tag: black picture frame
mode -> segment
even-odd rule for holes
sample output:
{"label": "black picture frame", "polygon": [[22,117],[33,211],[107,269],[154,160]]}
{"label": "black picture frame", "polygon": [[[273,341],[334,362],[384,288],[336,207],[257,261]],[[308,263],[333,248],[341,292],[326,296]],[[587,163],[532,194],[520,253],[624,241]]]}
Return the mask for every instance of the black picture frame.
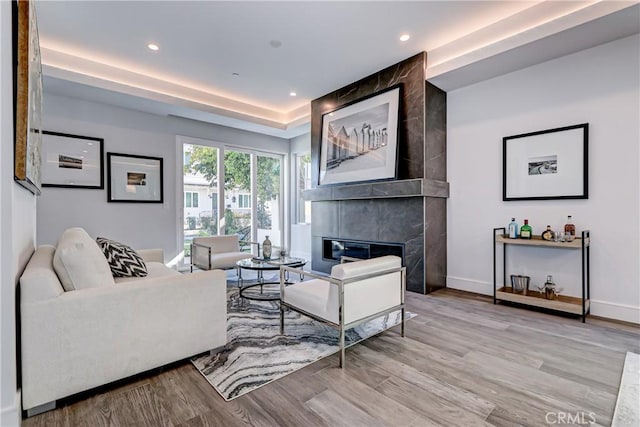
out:
{"label": "black picture frame", "polygon": [[107,157],[108,197],[108,202],[133,203],[163,203],[163,158],[138,155],[108,152]]}
{"label": "black picture frame", "polygon": [[575,199],[588,199],[588,155],[589,123],[583,123],[574,125],[503,137],[503,201]]}
{"label": "black picture frame", "polygon": [[99,138],[49,131],[42,131],[42,187],[48,187],[90,189],[104,189],[104,139]]}
{"label": "black picture frame", "polygon": [[[401,111],[403,92],[402,84],[398,84],[342,105],[337,108],[322,114],[319,150],[319,160],[318,187],[392,180],[397,179],[397,162],[400,138],[399,127],[401,123]],[[363,154],[368,156],[365,163]],[[363,163],[362,168],[357,164]]]}

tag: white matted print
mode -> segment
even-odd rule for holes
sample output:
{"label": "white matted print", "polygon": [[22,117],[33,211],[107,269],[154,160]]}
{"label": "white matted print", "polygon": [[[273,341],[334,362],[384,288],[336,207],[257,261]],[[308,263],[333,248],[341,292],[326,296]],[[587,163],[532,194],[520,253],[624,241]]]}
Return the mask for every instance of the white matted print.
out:
{"label": "white matted print", "polygon": [[322,131],[320,147],[320,163],[319,184],[324,185],[396,178],[396,162],[398,143],[398,124],[401,87],[396,86],[355,102],[332,112],[326,113],[322,116]]}
{"label": "white matted print", "polygon": [[42,131],[41,159],[42,183],[43,187],[52,187],[98,189],[104,189],[103,168],[103,139],[48,131]]}
{"label": "white matted print", "polygon": [[588,123],[507,137],[503,138],[503,201],[513,200],[576,199],[588,198]]}
{"label": "white matted print", "polygon": [[115,202],[163,203],[163,158],[114,153],[107,153],[108,187],[108,202]]}

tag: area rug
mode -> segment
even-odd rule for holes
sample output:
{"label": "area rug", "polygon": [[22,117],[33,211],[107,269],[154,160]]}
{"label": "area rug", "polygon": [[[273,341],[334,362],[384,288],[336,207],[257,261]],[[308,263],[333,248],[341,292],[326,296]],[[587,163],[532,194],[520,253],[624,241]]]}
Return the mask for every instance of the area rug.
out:
{"label": "area rug", "polygon": [[612,423],[612,427],[634,427],[640,425],[640,409],[639,405],[640,399],[640,355],[632,352],[627,352],[626,354],[621,381]]}
{"label": "area rug", "polygon": [[[239,297],[237,286],[229,286],[227,303],[228,323],[228,343],[218,353],[201,355],[190,359],[193,364],[223,398],[228,401],[238,397],[302,368],[320,359],[338,352],[338,331],[324,324],[289,310],[285,311],[285,335],[279,335],[279,307],[278,302],[248,300]],[[400,320],[400,310],[370,321],[346,332],[345,340],[347,347],[399,324]],[[414,314],[406,312],[405,317],[409,320]]]}

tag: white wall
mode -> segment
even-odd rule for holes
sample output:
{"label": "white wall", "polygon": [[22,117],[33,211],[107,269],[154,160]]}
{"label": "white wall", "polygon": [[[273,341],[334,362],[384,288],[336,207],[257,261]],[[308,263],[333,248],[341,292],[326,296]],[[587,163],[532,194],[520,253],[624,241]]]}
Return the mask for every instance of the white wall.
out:
{"label": "white wall", "polygon": [[290,198],[291,202],[291,219],[292,217],[290,244],[290,255],[311,260],[311,225],[302,223],[300,224],[294,223],[296,216],[295,207],[296,189],[296,174],[295,155],[309,153],[311,148],[310,139],[310,132],[294,138],[290,140],[291,150],[291,184],[290,186],[292,193]]}
{"label": "white wall", "polygon": [[[448,287],[488,294],[492,293],[492,228],[506,225],[515,216],[520,224],[527,218],[537,234],[549,223],[556,230],[566,222],[566,215],[571,214],[578,229],[590,229],[592,233],[591,268],[592,314],[640,323],[640,252],[639,248],[640,184],[639,180],[640,102],[639,86],[640,74],[640,36],[635,35],[460,89],[448,93],[448,174],[451,190],[448,206]],[[589,200],[502,201],[502,137],[575,124],[589,122]],[[580,252],[552,249],[509,247],[510,272],[530,275],[535,284],[543,283],[547,274],[552,274],[558,285],[573,295],[580,295]]]}
{"label": "white wall", "polygon": [[136,248],[162,247],[165,251],[165,260],[171,260],[182,249],[176,239],[179,209],[183,202],[182,197],[176,202],[176,151],[176,135],[182,135],[224,143],[231,145],[285,153],[289,151],[289,140],[179,118],[159,116],[47,93],[45,88],[44,130],[48,130],[94,137],[104,138],[104,151],[163,157],[164,179],[164,204],[107,203],[107,182],[105,157],[105,190],[44,188],[42,196],[38,200],[38,244],[55,244],[61,233],[68,227],[81,226],[93,237],[101,236],[115,239]]}
{"label": "white wall", "polygon": [[0,2],[0,172],[0,228],[0,367],[1,371],[0,386],[0,426],[20,425],[21,408],[17,384],[16,313],[16,290],[18,279],[34,249],[35,235],[35,196],[27,190],[15,183],[13,179],[13,123],[11,47],[12,33],[11,2]]}

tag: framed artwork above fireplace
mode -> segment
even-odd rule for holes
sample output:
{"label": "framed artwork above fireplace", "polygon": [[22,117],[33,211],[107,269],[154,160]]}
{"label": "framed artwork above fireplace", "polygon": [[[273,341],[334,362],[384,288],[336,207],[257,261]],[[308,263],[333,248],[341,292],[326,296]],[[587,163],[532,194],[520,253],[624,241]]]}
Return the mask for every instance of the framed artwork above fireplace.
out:
{"label": "framed artwork above fireplace", "polygon": [[394,179],[397,173],[398,127],[399,110],[402,91],[401,85],[397,85],[352,102],[322,115],[322,122],[320,146],[320,162],[319,185],[328,185]]}

